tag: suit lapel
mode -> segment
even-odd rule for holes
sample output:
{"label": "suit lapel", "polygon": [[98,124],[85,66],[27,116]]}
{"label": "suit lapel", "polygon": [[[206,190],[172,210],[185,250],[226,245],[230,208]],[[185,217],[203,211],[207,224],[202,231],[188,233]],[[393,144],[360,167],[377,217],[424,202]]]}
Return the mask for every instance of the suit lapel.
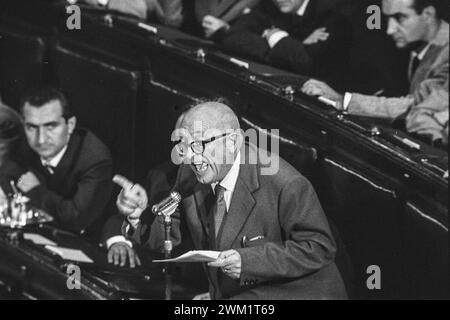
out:
{"label": "suit lapel", "polygon": [[196,187],[194,193],[195,202],[198,209],[198,216],[201,222],[202,222],[202,226],[203,230],[207,237],[209,237],[211,232],[209,227],[209,209],[211,205],[210,202],[211,202],[212,192],[210,185],[199,184],[198,183]]}
{"label": "suit lapel", "polygon": [[55,169],[53,177],[54,181],[61,181],[67,178],[70,172],[72,172],[73,168],[76,164],[82,141],[83,140],[79,132],[75,131],[71,137],[66,151],[57,167]]}
{"label": "suit lapel", "polygon": [[417,88],[422,81],[427,78],[429,73],[433,66],[432,65],[435,61],[437,56],[442,48],[432,45],[428,49],[426,53],[420,62],[414,74],[411,74],[412,70],[412,58],[409,67],[409,71],[411,78],[411,83],[410,88]]}
{"label": "suit lapel", "polygon": [[[258,169],[257,165],[248,164],[247,159],[245,164],[241,164],[239,174],[231,201],[230,207],[220,231],[218,239],[218,249],[224,250],[231,248],[236,239],[244,226],[256,203],[252,193],[259,188],[258,174],[257,173]],[[254,150],[249,150],[249,152],[254,152]]]}

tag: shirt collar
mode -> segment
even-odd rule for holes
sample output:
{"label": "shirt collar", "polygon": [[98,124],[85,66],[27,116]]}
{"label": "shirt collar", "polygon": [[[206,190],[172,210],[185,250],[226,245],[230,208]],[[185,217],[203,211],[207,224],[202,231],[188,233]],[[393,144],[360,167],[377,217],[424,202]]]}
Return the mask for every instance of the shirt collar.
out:
{"label": "shirt collar", "polygon": [[[229,191],[233,192],[236,184],[239,172],[240,166],[240,151],[239,151],[230,170],[224,178],[220,183],[220,185],[226,189],[228,191]],[[215,186],[217,185],[217,181],[216,183],[211,184],[212,189],[214,190]]]}
{"label": "shirt collar", "polygon": [[412,57],[414,58],[418,57],[416,58],[420,61],[422,60],[429,49],[431,45],[431,42],[427,44],[420,52],[412,51]]}
{"label": "shirt collar", "polygon": [[309,3],[309,0],[304,0],[304,1],[298,10],[297,13],[298,16],[303,16],[305,13],[307,7]]}
{"label": "shirt collar", "polygon": [[56,168],[60,162],[66,151],[68,146],[66,145],[58,154],[51,159],[50,160],[46,160],[42,158],[41,157],[41,162],[43,166],[50,166],[54,168]]}

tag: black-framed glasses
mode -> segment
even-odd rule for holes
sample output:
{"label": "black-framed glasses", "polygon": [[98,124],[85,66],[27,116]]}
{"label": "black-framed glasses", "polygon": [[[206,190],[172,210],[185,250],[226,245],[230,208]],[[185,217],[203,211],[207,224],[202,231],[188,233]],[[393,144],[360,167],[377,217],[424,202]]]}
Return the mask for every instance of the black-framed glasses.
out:
{"label": "black-framed glasses", "polygon": [[[207,144],[216,140],[224,137],[228,135],[230,135],[230,133],[225,133],[220,135],[209,138],[204,140],[200,140],[194,141],[190,143],[190,147],[193,153],[198,155],[203,153],[205,149]],[[180,140],[174,142],[176,150],[180,155],[184,155],[183,145]]]}

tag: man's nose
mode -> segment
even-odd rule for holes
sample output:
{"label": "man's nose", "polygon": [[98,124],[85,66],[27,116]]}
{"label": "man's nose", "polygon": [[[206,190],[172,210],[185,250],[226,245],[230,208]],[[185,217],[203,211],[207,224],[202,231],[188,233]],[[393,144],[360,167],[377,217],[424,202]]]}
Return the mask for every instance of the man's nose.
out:
{"label": "man's nose", "polygon": [[389,18],[388,21],[387,29],[386,31],[387,35],[392,35],[397,31],[397,27],[398,25],[395,19],[393,18]]}
{"label": "man's nose", "polygon": [[44,144],[46,140],[47,133],[45,129],[46,128],[39,128],[39,130],[37,132],[38,135],[37,140],[39,144]]}

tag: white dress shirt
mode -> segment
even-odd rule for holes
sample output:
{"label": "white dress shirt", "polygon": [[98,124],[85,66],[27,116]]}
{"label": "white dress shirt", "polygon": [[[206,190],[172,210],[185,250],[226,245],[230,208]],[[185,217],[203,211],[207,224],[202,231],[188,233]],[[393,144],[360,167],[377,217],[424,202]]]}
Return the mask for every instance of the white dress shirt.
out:
{"label": "white dress shirt", "polygon": [[50,160],[46,160],[42,158],[40,158],[42,165],[45,167],[49,166],[53,168],[56,168],[62,159],[66,151],[68,146],[66,145],[60,152],[51,159]]}
{"label": "white dress shirt", "polygon": [[[232,196],[234,191],[240,168],[240,161],[241,157],[240,154],[240,150],[237,154],[236,158],[230,170],[224,178],[220,183],[221,186],[225,188],[224,197],[224,199],[226,203],[227,212],[228,212],[231,202]],[[212,190],[213,188],[213,194],[217,183],[218,182],[211,184]]]}

